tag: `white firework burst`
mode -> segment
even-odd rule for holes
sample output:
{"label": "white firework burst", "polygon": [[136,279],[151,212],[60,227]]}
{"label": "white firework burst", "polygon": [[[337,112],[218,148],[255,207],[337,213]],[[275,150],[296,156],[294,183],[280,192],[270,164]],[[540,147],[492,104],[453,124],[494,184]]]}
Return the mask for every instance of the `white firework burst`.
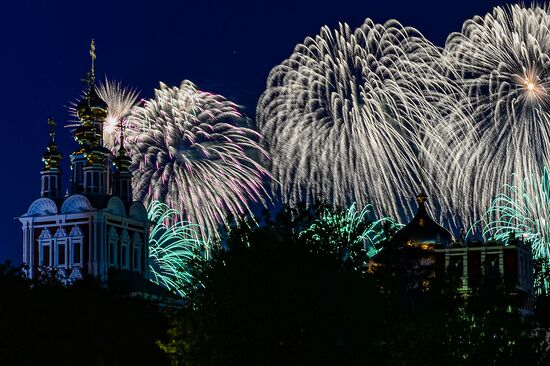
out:
{"label": "white firework burst", "polygon": [[96,90],[99,97],[107,103],[108,109],[108,113],[103,128],[103,140],[105,146],[114,152],[115,148],[119,143],[120,131],[120,125],[126,126],[125,118],[129,115],[131,110],[136,104],[139,94],[135,89],[129,88],[124,86],[119,82],[109,80],[106,78],[104,82],[99,84]]}
{"label": "white firework burst", "polygon": [[[447,164],[455,166],[457,162],[462,168],[460,174],[449,174],[441,179],[442,185],[446,186],[458,213],[462,215],[467,226],[474,224],[490,205],[500,188],[506,184],[521,186],[523,178],[540,180],[540,172],[550,157],[550,17],[547,6],[524,7],[519,4],[504,8],[496,6],[490,14],[465,21],[461,33],[450,34],[446,46],[448,59],[461,72],[463,88],[473,109],[474,128],[460,139],[451,141],[451,158]],[[537,181],[525,186],[527,190],[540,186],[541,182]],[[529,196],[536,196],[536,191],[526,192]],[[513,174],[514,182],[507,181]]]}
{"label": "white firework burst", "polygon": [[259,135],[251,129],[246,127],[247,121],[241,114],[237,105],[227,100],[222,96],[198,90],[194,84],[184,80],[179,87],[170,87],[161,83],[160,88],[155,90],[155,96],[142,106],[135,107],[128,121],[129,147],[133,162],[134,180],[134,198],[147,204],[154,200],[158,200],[181,212],[185,220],[199,225],[205,241],[209,233],[215,238],[219,224],[224,223],[229,216],[238,216],[249,213],[252,202],[264,203],[267,196],[263,180],[270,175],[254,158],[258,154],[267,159],[267,154],[258,144]]}
{"label": "white firework burst", "polygon": [[461,89],[446,76],[450,71],[441,51],[427,40],[416,30],[392,20],[382,25],[367,19],[361,27],[353,31],[344,23],[336,31],[324,26],[318,35],[296,46],[293,55],[270,72],[266,90],[261,97],[257,109],[258,125],[272,157],[271,170],[275,180],[279,181],[284,202],[327,200],[337,206],[347,206],[355,201],[361,209],[371,202],[378,216],[392,216],[405,223],[410,218],[415,208],[413,197],[420,191],[435,193],[438,186],[425,171],[428,165],[431,170],[440,169],[439,156],[427,153],[428,143],[437,154],[446,155],[446,142],[441,136],[454,139],[457,133],[451,125],[441,123],[445,120],[468,119],[459,100],[464,98]]}

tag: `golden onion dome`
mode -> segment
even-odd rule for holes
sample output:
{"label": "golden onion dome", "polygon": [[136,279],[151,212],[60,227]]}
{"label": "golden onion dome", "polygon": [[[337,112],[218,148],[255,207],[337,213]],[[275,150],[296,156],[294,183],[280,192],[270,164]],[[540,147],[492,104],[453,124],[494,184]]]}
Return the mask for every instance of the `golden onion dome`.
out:
{"label": "golden onion dome", "polygon": [[55,143],[50,143],[47,148],[44,154],[43,155],[42,160],[44,164],[44,170],[48,170],[57,169],[59,168],[59,163],[62,158],[62,155],[57,150]]}
{"label": "golden onion dome", "polygon": [[82,121],[90,119],[99,120],[106,118],[107,114],[107,106],[106,102],[101,99],[95,90],[93,83],[86,94],[78,104],[77,103],[76,109],[77,115]]}

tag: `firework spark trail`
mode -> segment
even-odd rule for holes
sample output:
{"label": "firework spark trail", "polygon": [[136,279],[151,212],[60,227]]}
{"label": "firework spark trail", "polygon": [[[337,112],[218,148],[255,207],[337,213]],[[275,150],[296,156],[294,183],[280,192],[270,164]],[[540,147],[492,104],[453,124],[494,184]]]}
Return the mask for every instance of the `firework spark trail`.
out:
{"label": "firework spark trail", "polygon": [[126,125],[125,119],[129,114],[131,110],[136,104],[139,93],[134,89],[123,86],[120,82],[112,81],[106,78],[104,82],[99,84],[96,89],[99,96],[107,103],[108,109],[108,114],[103,127],[103,137],[104,145],[109,149],[114,152],[116,146],[119,142],[120,130],[120,124]]}
{"label": "firework spark trail", "polygon": [[[452,123],[442,124],[444,120],[468,119],[460,102],[464,97],[463,91],[446,76],[451,72],[440,50],[428,41],[417,31],[391,20],[380,26],[367,19],[361,27],[353,31],[344,23],[336,31],[324,26],[315,38],[308,38],[296,47],[291,57],[272,70],[269,76],[266,90],[261,97],[257,109],[258,125],[271,154],[271,173],[281,185],[273,190],[280,190],[285,203],[305,202],[309,204],[316,200],[326,200],[336,206],[344,207],[356,201],[360,208],[372,203],[378,217],[391,216],[403,222],[411,218],[415,208],[413,197],[422,190],[435,194],[438,186],[425,171],[428,165],[431,171],[445,167],[439,164],[440,156],[448,153],[445,140],[440,137],[453,138],[458,134]],[[428,152],[427,140],[433,152]]]}
{"label": "firework spark trail", "polygon": [[205,257],[200,255],[208,250],[208,242],[202,241],[201,232],[198,225],[180,221],[181,213],[158,201],[153,201],[150,205],[148,211],[148,217],[153,223],[149,239],[149,267],[148,276],[151,281],[185,297],[187,288],[192,284],[191,266]]}
{"label": "firework spark trail", "polygon": [[491,237],[499,241],[507,243],[511,237],[519,237],[531,243],[535,257],[550,260],[550,171],[545,167],[539,177],[531,176],[522,180],[521,177],[515,176],[513,180],[522,182],[518,185],[505,185],[501,188],[501,192],[497,194],[490,207],[486,212],[482,219],[483,235],[487,238]]}
{"label": "firework spark trail", "polygon": [[199,224],[204,240],[210,235],[217,235],[218,225],[225,222],[228,216],[238,217],[249,212],[251,202],[265,203],[266,192],[263,180],[270,175],[253,157],[256,153],[267,159],[267,154],[257,143],[259,136],[255,131],[242,126],[246,121],[240,114],[238,106],[221,96],[200,91],[190,81],[183,81],[179,87],[169,87],[161,83],[160,88],[156,90],[154,98],[133,109],[128,121],[129,147],[133,162],[134,180],[134,198],[147,204],[154,200],[159,200],[182,212],[184,220]]}
{"label": "firework spark trail", "polygon": [[[474,224],[490,205],[502,185],[522,186],[522,178],[535,179],[532,183],[524,187],[528,196],[533,197],[537,194],[536,187],[541,186],[540,171],[550,159],[550,139],[548,126],[550,122],[550,19],[547,6],[526,8],[516,5],[505,8],[496,7],[492,13],[466,21],[461,32],[450,35],[446,47],[448,59],[462,75],[462,84],[473,110],[474,128],[460,139],[450,140],[451,158],[447,160],[447,166],[461,166],[462,170],[457,173],[438,175],[437,178],[448,191],[448,195],[456,206],[454,211],[462,216],[467,227]],[[512,173],[515,181],[508,181]],[[451,167],[447,171],[454,172]]]}
{"label": "firework spark trail", "polygon": [[359,212],[355,203],[345,211],[335,213],[329,210],[325,210],[317,220],[308,228],[302,231],[299,236],[303,238],[310,238],[313,240],[321,240],[320,233],[327,235],[331,244],[338,245],[343,244],[342,239],[344,239],[344,247],[350,248],[356,245],[360,245],[366,250],[369,257],[374,256],[380,248],[380,244],[388,239],[386,231],[386,227],[398,229],[405,225],[397,223],[391,216],[373,220],[373,207],[370,205],[365,205]]}

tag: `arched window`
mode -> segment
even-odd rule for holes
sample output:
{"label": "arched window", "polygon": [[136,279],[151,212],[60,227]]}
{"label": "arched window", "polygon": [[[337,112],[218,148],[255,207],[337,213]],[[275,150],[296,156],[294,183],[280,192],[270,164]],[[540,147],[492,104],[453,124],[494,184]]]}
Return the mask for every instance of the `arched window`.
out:
{"label": "arched window", "polygon": [[111,227],[109,231],[108,240],[108,262],[110,266],[112,266],[116,267],[118,262],[117,261],[118,257],[117,253],[118,249],[118,238],[119,238],[115,228]]}
{"label": "arched window", "polygon": [[134,271],[141,271],[141,259],[142,241],[140,236],[136,231],[133,236],[133,268]]}
{"label": "arched window", "polygon": [[70,238],[70,250],[71,266],[76,267],[82,267],[83,259],[83,236],[78,226],[74,226],[69,234]]}
{"label": "arched window", "polygon": [[127,231],[123,229],[121,236],[120,242],[121,246],[121,259],[120,264],[122,269],[130,269],[129,262],[129,255],[130,239]]}
{"label": "arched window", "polygon": [[68,264],[67,258],[68,258],[67,252],[68,242],[67,234],[63,228],[59,228],[56,232],[54,237],[55,239],[55,267],[66,267]]}
{"label": "arched window", "polygon": [[76,164],[76,170],[75,175],[77,184],[82,184],[83,182],[83,163],[80,162]]}
{"label": "arched window", "polygon": [[48,228],[44,228],[41,233],[38,239],[39,247],[39,266],[51,267],[52,263],[52,254],[53,248],[52,250],[53,241],[51,233]]}

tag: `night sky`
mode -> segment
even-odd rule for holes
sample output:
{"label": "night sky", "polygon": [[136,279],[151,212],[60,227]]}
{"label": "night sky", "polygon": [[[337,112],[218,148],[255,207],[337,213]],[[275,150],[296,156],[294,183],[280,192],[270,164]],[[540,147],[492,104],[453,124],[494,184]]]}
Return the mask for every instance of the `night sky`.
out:
{"label": "night sky", "polygon": [[345,1],[232,1],[113,1],[11,1],[0,8],[0,23],[1,55],[0,59],[2,150],[0,157],[2,199],[0,213],[2,236],[0,243],[0,261],[11,258],[16,264],[21,262],[21,231],[19,222],[14,218],[26,212],[29,204],[40,195],[41,156],[48,142],[47,118],[52,114],[58,121],[58,146],[63,155],[66,188],[69,154],[77,147],[68,129],[60,128],[68,122],[67,105],[81,94],[81,78],[89,69],[89,46],[92,36],[96,42],[96,70],[99,78],[106,76],[139,89],[143,98],[151,97],[159,81],[176,86],[184,79],[190,79],[202,89],[221,94],[245,107],[245,113],[253,118],[257,99],[263,90],[269,71],[292,53],[294,46],[308,36],[314,36],[324,24],[335,28],[342,21],[354,28],[359,26],[367,16],[380,24],[393,17],[405,25],[415,27],[434,43],[442,47],[448,34],[461,29],[463,21],[476,15],[483,15],[504,2],[479,0],[445,1]]}

